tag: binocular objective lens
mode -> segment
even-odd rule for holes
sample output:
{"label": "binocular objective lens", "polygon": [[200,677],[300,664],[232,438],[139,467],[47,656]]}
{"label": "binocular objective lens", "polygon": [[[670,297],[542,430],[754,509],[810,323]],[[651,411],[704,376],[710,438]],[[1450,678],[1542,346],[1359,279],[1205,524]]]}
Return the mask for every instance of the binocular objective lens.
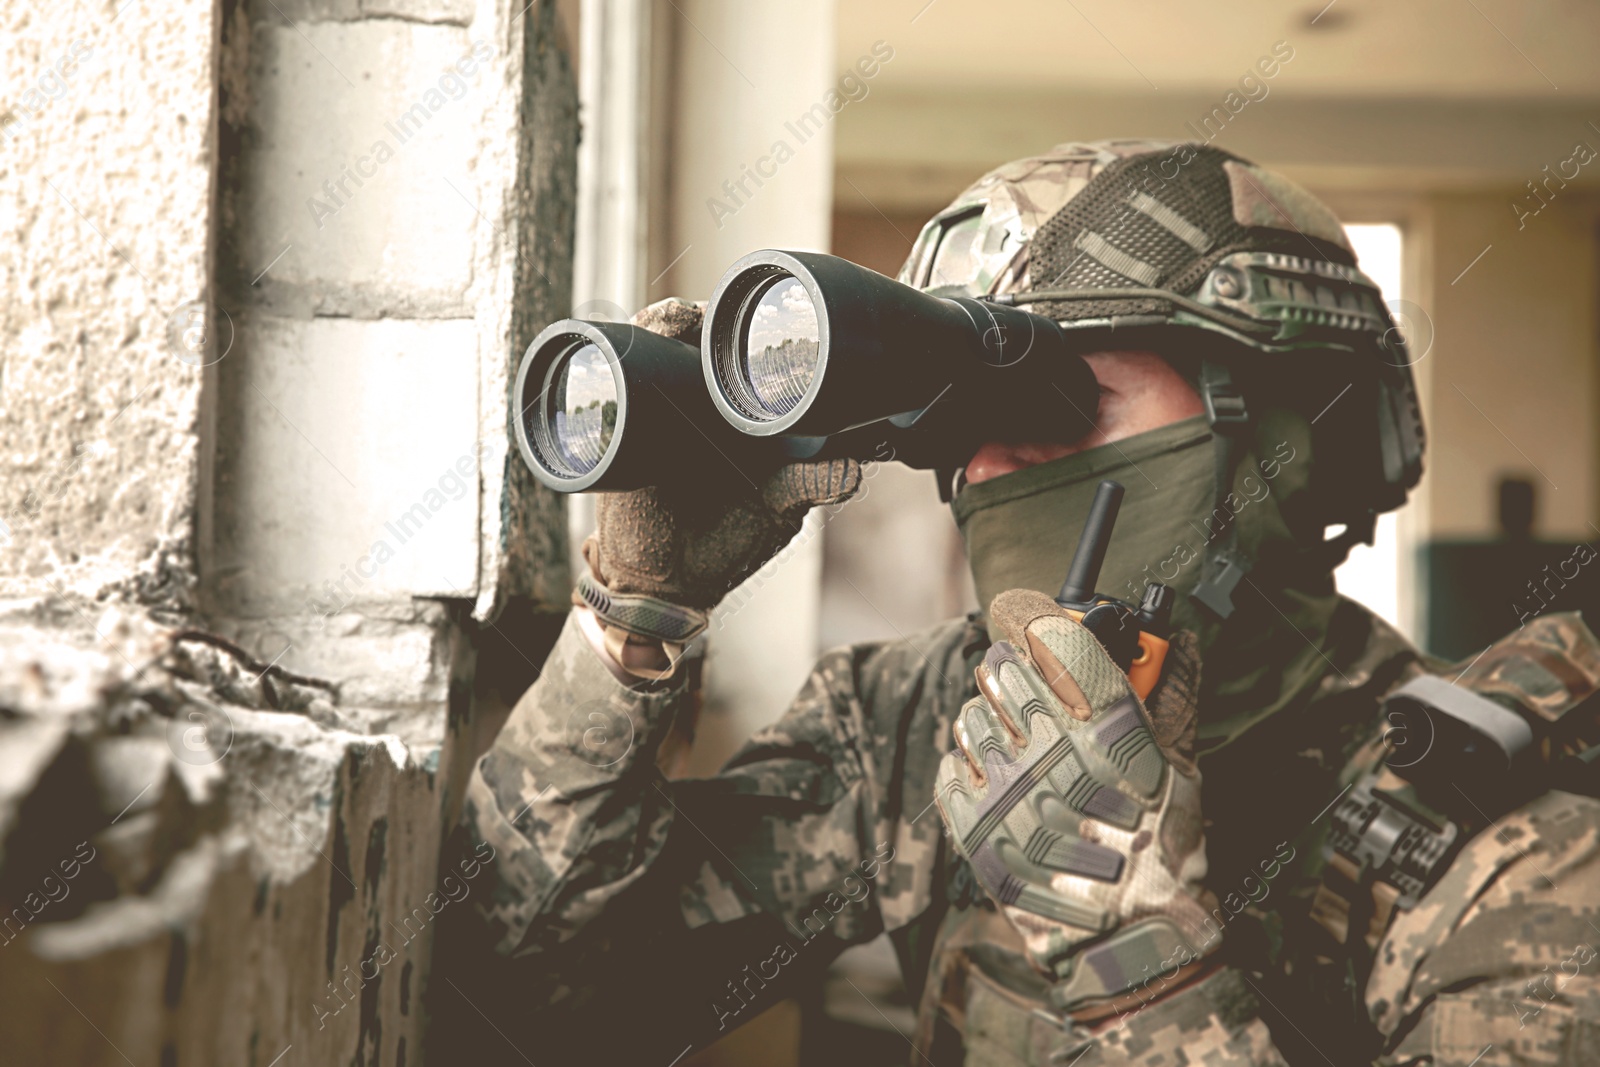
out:
{"label": "binocular objective lens", "polygon": [[547,386],[546,415],[550,442],[559,460],[576,476],[592,470],[606,454],[616,426],[618,389],[615,373],[604,353],[592,342],[575,348],[556,362]]}
{"label": "binocular objective lens", "polygon": [[742,370],[752,396],[767,415],[775,419],[789,413],[804,396],[817,371],[820,352],[820,334],[817,309],[802,283],[792,275],[782,274],[758,290],[749,306],[742,343]]}

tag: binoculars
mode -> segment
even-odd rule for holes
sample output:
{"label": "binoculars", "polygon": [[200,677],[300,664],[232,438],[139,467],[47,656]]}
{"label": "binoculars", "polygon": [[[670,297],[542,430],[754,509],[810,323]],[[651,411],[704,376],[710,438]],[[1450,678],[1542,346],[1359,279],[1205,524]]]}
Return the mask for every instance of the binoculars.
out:
{"label": "binoculars", "polygon": [[614,491],[696,482],[735,468],[750,478],[797,459],[894,459],[920,469],[951,470],[963,467],[985,441],[1073,441],[1093,428],[1099,386],[1079,350],[1056,321],[980,298],[934,296],[837,257],[766,249],[744,256],[722,277],[706,309],[699,347],[625,323],[564,319],[537,335],[521,361],[514,386],[515,434],[522,457],[540,482],[557,492]]}

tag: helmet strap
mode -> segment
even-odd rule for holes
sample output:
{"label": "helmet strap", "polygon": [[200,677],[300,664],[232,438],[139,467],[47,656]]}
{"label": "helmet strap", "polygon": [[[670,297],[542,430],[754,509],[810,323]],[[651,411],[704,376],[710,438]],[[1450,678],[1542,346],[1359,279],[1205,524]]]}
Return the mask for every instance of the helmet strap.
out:
{"label": "helmet strap", "polygon": [[1251,562],[1239,547],[1235,515],[1227,501],[1232,492],[1235,467],[1244,450],[1250,429],[1250,415],[1227,367],[1208,359],[1201,362],[1200,391],[1213,436],[1214,456],[1214,504],[1211,518],[1217,523],[1208,536],[1209,545],[1204,566],[1204,576],[1189,596],[1221,621],[1234,613],[1233,591],[1251,568]]}

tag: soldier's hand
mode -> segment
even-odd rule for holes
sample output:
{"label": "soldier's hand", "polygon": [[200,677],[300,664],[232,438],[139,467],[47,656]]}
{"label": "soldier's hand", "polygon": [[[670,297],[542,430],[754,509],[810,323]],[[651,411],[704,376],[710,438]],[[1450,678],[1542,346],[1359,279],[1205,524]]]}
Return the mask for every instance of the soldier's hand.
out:
{"label": "soldier's hand", "polygon": [[1055,981],[1050,999],[1060,1011],[1094,1012],[1163,974],[1169,983],[1180,969],[1199,970],[1199,961],[1220,945],[1220,930],[1207,924],[1210,896],[1200,885],[1206,871],[1198,773],[1192,760],[1199,671],[1197,641],[1188,631],[1175,635],[1147,714],[1124,675],[1092,635],[1043,593],[1014,589],[995,598],[990,614],[1009,639],[993,646],[978,672],[981,696],[965,704],[955,723],[957,746],[942,762],[935,796],[956,848],[970,861],[978,880],[1017,929],[1032,963]]}
{"label": "soldier's hand", "polygon": [[[673,606],[690,609],[685,618],[703,617],[724,595],[767,562],[796,534],[810,507],[849,500],[862,483],[861,465],[853,459],[789,464],[763,479],[752,479],[732,465],[706,471],[706,477],[691,484],[600,495],[597,504],[597,530],[584,543],[583,552],[593,577],[612,597],[625,598],[636,613],[606,620],[637,632],[649,631],[654,609],[671,616]],[[634,317],[635,325],[697,345],[705,306],[668,298],[646,308]],[[630,619],[644,620],[642,627],[629,626]]]}

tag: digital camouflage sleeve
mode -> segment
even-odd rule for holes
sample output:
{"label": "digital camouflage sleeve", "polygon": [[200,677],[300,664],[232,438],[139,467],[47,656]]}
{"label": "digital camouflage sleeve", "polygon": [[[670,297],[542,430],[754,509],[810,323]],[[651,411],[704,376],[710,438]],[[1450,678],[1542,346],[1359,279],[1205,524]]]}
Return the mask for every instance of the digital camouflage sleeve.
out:
{"label": "digital camouflage sleeve", "polygon": [[[459,1033],[490,1017],[533,1062],[604,1062],[607,1050],[630,1062],[667,1064],[690,1044],[709,1043],[816,976],[844,947],[908,925],[942,895],[943,836],[930,791],[939,760],[951,743],[950,722],[972,687],[972,670],[988,643],[977,628],[959,620],[901,641],[831,651],[820,660],[783,719],[752,737],[716,778],[667,781],[654,762],[659,743],[691,697],[681,681],[646,692],[625,687],[603,666],[572,615],[535,684],[525,694],[470,782],[458,847],[494,846],[494,896],[472,920],[440,927],[435,950],[456,989],[434,990],[440,1013],[463,1012]],[[518,1056],[485,1044],[484,1054]],[[904,952],[928,951],[901,938]]]}
{"label": "digital camouflage sleeve", "polygon": [[[1220,903],[1224,966],[1206,978],[1094,1027],[1065,1026],[1047,1011],[1048,992],[1023,959],[1020,942],[945,844],[931,789],[988,638],[973,623],[957,621],[900,641],[835,650],[823,656],[785,717],[753,738],[714,779],[666,781],[655,765],[656,748],[691,697],[681,682],[644,692],[617,683],[570,618],[553,654],[473,776],[455,849],[493,845],[493,896],[440,916],[429,995],[433,1037],[445,1062],[670,1064],[817,980],[838,951],[888,930],[920,1017],[906,1061],[943,1067],[1031,1064],[1122,1065],[1422,1064],[1488,1067],[1600,1064],[1600,801],[1552,791],[1490,821],[1411,910],[1352,903],[1331,919],[1322,891],[1329,807],[1381,752],[1380,695],[1422,670],[1442,671],[1359,606],[1344,601],[1324,649],[1329,670],[1305,699],[1202,758],[1211,886]],[[1541,715],[1583,699],[1600,677],[1594,639],[1572,615],[1514,633],[1462,680],[1501,699],[1517,693]]]}

